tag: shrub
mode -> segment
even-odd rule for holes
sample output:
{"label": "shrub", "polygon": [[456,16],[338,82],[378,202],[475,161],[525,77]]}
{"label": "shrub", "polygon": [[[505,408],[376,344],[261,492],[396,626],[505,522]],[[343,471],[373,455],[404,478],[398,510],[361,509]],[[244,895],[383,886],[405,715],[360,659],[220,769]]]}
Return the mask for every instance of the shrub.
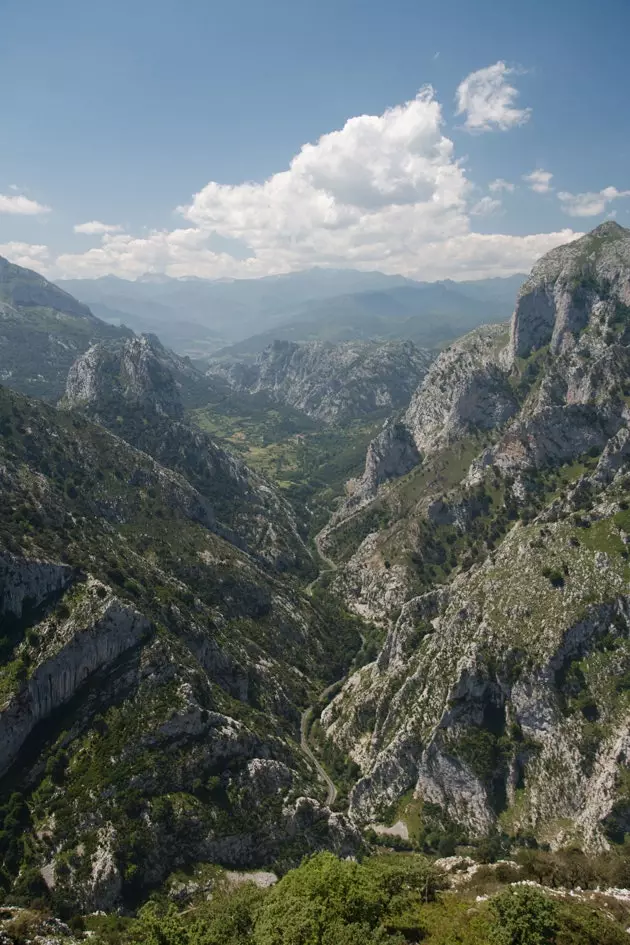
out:
{"label": "shrub", "polygon": [[493,925],[491,939],[493,945],[554,945],[558,928],[558,910],[556,904],[545,894],[532,887],[525,886],[509,888],[495,897],[492,901]]}

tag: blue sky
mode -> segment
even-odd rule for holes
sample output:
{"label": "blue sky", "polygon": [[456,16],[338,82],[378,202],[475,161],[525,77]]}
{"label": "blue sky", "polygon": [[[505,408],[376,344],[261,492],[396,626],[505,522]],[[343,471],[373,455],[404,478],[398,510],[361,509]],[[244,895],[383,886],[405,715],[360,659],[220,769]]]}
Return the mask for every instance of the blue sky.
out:
{"label": "blue sky", "polygon": [[[0,0],[0,74],[3,144],[0,160],[0,252],[54,276],[97,276],[109,271],[133,278],[148,269],[177,275],[254,276],[317,264],[385,269],[423,278],[496,276],[528,267],[541,252],[615,213],[619,222],[630,224],[630,180],[630,119],[627,60],[630,13],[629,0],[528,0],[430,0],[307,0],[150,0],[110,0],[106,5],[74,0]],[[427,84],[434,93],[407,107]],[[536,169],[554,176],[524,181]],[[362,125],[345,124],[358,116],[374,116]]]}

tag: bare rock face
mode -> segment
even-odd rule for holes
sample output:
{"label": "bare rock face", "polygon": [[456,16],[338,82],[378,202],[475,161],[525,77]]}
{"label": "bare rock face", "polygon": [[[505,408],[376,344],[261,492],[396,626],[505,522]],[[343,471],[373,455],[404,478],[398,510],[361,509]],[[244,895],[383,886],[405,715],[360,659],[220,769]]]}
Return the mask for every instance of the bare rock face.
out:
{"label": "bare rock face", "polygon": [[433,357],[430,351],[416,347],[412,342],[350,342],[338,344],[323,342],[296,343],[278,340],[269,345],[251,365],[237,362],[228,365],[218,362],[211,366],[208,377],[220,376],[235,389],[252,393],[264,392],[279,401],[301,410],[313,418],[329,423],[342,422],[383,410],[391,411],[406,406],[413,392],[424,375]]}
{"label": "bare rock face", "polygon": [[630,304],[630,232],[612,221],[601,225],[581,239],[555,249],[542,258],[520,290],[512,323],[510,350],[512,359],[528,356],[534,350],[549,344],[554,355],[571,349],[575,344],[579,333],[590,324],[595,303],[604,303],[612,307]]}
{"label": "bare rock face", "polygon": [[488,430],[501,425],[518,411],[518,405],[501,362],[501,352],[506,339],[506,326],[496,325],[478,329],[452,345],[441,354],[429,371],[425,380],[412,399],[404,417],[404,422],[412,434],[419,453],[430,451],[463,435],[471,430]]}
{"label": "bare rock face", "polygon": [[35,609],[48,599],[59,594],[71,584],[76,574],[75,569],[66,565],[43,561],[27,560],[5,551],[0,553],[0,618],[4,615],[20,619],[26,608]]}
{"label": "bare rock face", "polygon": [[374,498],[382,484],[404,476],[420,463],[423,457],[460,439],[472,431],[495,429],[517,413],[518,405],[513,390],[509,385],[503,357],[507,333],[505,325],[494,325],[478,328],[442,352],[432,364],[402,417],[388,419],[381,432],[368,446],[365,470],[361,478],[347,484],[350,497],[329,523],[332,527],[350,516],[359,507]]}
{"label": "bare rock face", "polygon": [[343,510],[342,517],[362,503],[376,495],[380,485],[390,480],[403,476],[420,462],[420,455],[409,429],[402,422],[391,419],[385,423],[381,432],[371,442],[368,447],[364,474],[361,478],[348,484],[348,490],[351,495]]}
{"label": "bare rock face", "polygon": [[[566,682],[576,667],[594,667],[601,662],[602,640],[617,637],[616,660],[630,661],[630,621],[624,561],[578,544],[572,524],[561,521],[545,527],[545,543],[539,543],[540,525],[514,527],[494,557],[441,590],[406,603],[376,662],[358,671],[321,716],[328,735],[349,752],[365,773],[352,792],[351,811],[360,821],[372,821],[407,791],[440,807],[472,836],[484,835],[521,792],[515,822],[555,845],[576,836],[595,849],[607,846],[607,824],[628,815],[619,806],[615,786],[627,758],[628,720],[621,705],[598,689],[592,703],[602,731],[593,759],[588,719],[567,708]],[[561,560],[568,573],[560,590],[545,575],[545,569]],[[565,822],[564,834],[558,839],[555,825]],[[610,497],[601,503],[610,509]]]}
{"label": "bare rock face", "polygon": [[183,416],[183,410],[173,375],[157,356],[149,337],[142,336],[133,338],[121,344],[98,344],[92,347],[71,366],[66,387],[65,404],[70,407],[92,408],[96,415],[110,412],[119,401],[148,413],[155,413],[178,419]]}

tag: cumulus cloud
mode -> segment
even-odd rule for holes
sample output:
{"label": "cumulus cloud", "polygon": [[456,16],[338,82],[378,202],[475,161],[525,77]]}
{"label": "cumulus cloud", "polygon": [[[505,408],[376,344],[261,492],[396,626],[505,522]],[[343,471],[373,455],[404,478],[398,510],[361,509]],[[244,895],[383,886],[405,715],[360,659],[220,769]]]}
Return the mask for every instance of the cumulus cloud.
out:
{"label": "cumulus cloud", "polygon": [[514,192],[515,188],[514,184],[502,178],[498,178],[488,183],[488,188],[491,193],[499,193],[503,191],[510,192]]}
{"label": "cumulus cloud", "polygon": [[518,71],[508,67],[505,62],[500,61],[492,65],[469,74],[459,85],[456,94],[457,114],[466,116],[464,126],[470,132],[478,133],[496,130],[506,130],[526,123],[531,115],[531,108],[520,109],[514,106],[519,92],[508,82],[507,77]]}
{"label": "cumulus cloud", "polygon": [[[55,276],[99,276],[110,272],[132,279],[150,270],[174,276],[229,277],[254,277],[320,266],[373,269],[425,279],[521,272],[552,246],[574,237],[571,230],[522,238],[497,234],[491,239],[472,232],[475,216],[499,208],[492,197],[482,198],[469,210],[474,189],[444,130],[441,106],[431,88],[426,87],[413,99],[377,115],[353,116],[341,128],[303,146],[286,167],[264,181],[229,185],[212,180],[179,209],[187,224],[173,230],[157,230],[138,236],[123,232],[102,232],[100,244],[83,253],[62,254],[54,263]],[[228,253],[231,245],[239,246],[238,258]]]}
{"label": "cumulus cloud", "polygon": [[501,200],[489,196],[485,196],[472,206],[470,212],[472,215],[485,216],[490,215],[498,211],[502,207]]}
{"label": "cumulus cloud", "polygon": [[13,196],[0,194],[0,213],[19,215],[36,215],[50,212],[51,208],[41,204],[34,200],[29,198],[22,194],[18,194]]}
{"label": "cumulus cloud", "polygon": [[43,272],[47,267],[50,256],[48,246],[39,244],[31,244],[17,241],[13,241],[4,244],[0,244],[0,255],[6,258],[12,263],[29,268],[35,268]]}
{"label": "cumulus cloud", "polygon": [[98,221],[91,221],[74,225],[73,229],[75,233],[90,235],[100,235],[119,232],[123,230],[122,226],[115,224],[108,224]]}
{"label": "cumulus cloud", "polygon": [[575,194],[563,191],[558,193],[562,208],[567,214],[573,217],[586,217],[600,215],[605,211],[609,203],[618,199],[630,196],[630,190],[620,191],[612,185],[597,192],[590,192]]}
{"label": "cumulus cloud", "polygon": [[553,176],[551,172],[546,171],[542,169],[537,169],[527,175],[523,175],[523,180],[527,182],[531,190],[537,193],[547,193],[553,190],[550,183]]}

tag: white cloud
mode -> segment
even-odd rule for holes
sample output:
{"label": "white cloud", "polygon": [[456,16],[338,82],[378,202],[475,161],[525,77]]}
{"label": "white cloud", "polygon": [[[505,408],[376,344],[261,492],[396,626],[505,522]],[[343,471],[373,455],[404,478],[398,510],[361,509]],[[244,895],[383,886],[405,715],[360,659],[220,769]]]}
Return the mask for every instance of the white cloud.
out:
{"label": "white cloud", "polygon": [[75,233],[90,235],[100,235],[120,232],[124,229],[122,226],[115,224],[108,224],[98,221],[90,221],[88,222],[74,225],[73,229]]}
{"label": "white cloud", "polygon": [[15,241],[2,244],[0,244],[0,256],[3,256],[13,263],[24,267],[37,269],[41,271],[45,270],[49,261],[49,250],[46,245],[30,244],[24,242]]}
{"label": "white cloud", "polygon": [[13,196],[0,194],[0,213],[19,215],[36,215],[50,212],[51,208],[41,204],[21,194]]}
{"label": "white cloud", "polygon": [[578,238],[585,234],[569,229],[550,233],[516,236],[501,234],[483,234],[471,232],[466,235],[449,240],[447,246],[440,243],[431,244],[422,248],[426,266],[422,271],[432,271],[432,278],[446,278],[450,275],[457,279],[467,279],[505,276],[529,270],[540,257],[555,247]]}
{"label": "white cloud", "polygon": [[558,196],[563,210],[569,215],[575,217],[585,217],[601,215],[611,201],[630,196],[630,190],[620,191],[610,185],[598,192],[589,192],[578,194],[572,194],[568,192],[559,192]]}
{"label": "white cloud", "polygon": [[493,214],[500,209],[502,205],[501,200],[493,198],[489,196],[485,196],[471,207],[470,213],[473,215],[485,216]]}
{"label": "white cloud", "polygon": [[514,192],[516,185],[501,178],[497,178],[488,184],[488,188],[491,193],[498,193],[502,191],[510,192]]}
{"label": "white cloud", "polygon": [[[571,230],[521,237],[473,233],[474,214],[467,208],[474,190],[450,140],[444,133],[441,107],[431,88],[424,88],[414,99],[377,115],[363,115],[349,119],[344,126],[301,148],[285,169],[260,182],[226,185],[212,180],[196,194],[188,205],[178,208],[188,224],[174,230],[152,231],[139,236],[123,232],[103,232],[100,244],[85,252],[60,255],[53,265],[55,276],[98,276],[111,272],[131,279],[150,271],[176,276],[194,275],[210,278],[264,276],[318,266],[376,269],[423,279],[501,275],[523,270],[554,245],[575,238]],[[498,202],[489,196],[477,202],[474,215],[496,209]],[[216,248],[232,242],[246,250],[238,258]]]}
{"label": "white cloud", "polygon": [[531,190],[537,193],[547,193],[554,189],[550,185],[553,174],[542,169],[537,169],[527,175],[523,175],[523,180],[527,182]]}
{"label": "white cloud", "polygon": [[506,130],[525,123],[530,119],[531,108],[520,109],[515,107],[515,101],[519,93],[507,80],[508,76],[515,74],[517,70],[508,67],[505,62],[500,61],[492,65],[469,74],[459,85],[456,93],[457,115],[466,115],[464,126],[468,131],[481,133],[493,130]]}

